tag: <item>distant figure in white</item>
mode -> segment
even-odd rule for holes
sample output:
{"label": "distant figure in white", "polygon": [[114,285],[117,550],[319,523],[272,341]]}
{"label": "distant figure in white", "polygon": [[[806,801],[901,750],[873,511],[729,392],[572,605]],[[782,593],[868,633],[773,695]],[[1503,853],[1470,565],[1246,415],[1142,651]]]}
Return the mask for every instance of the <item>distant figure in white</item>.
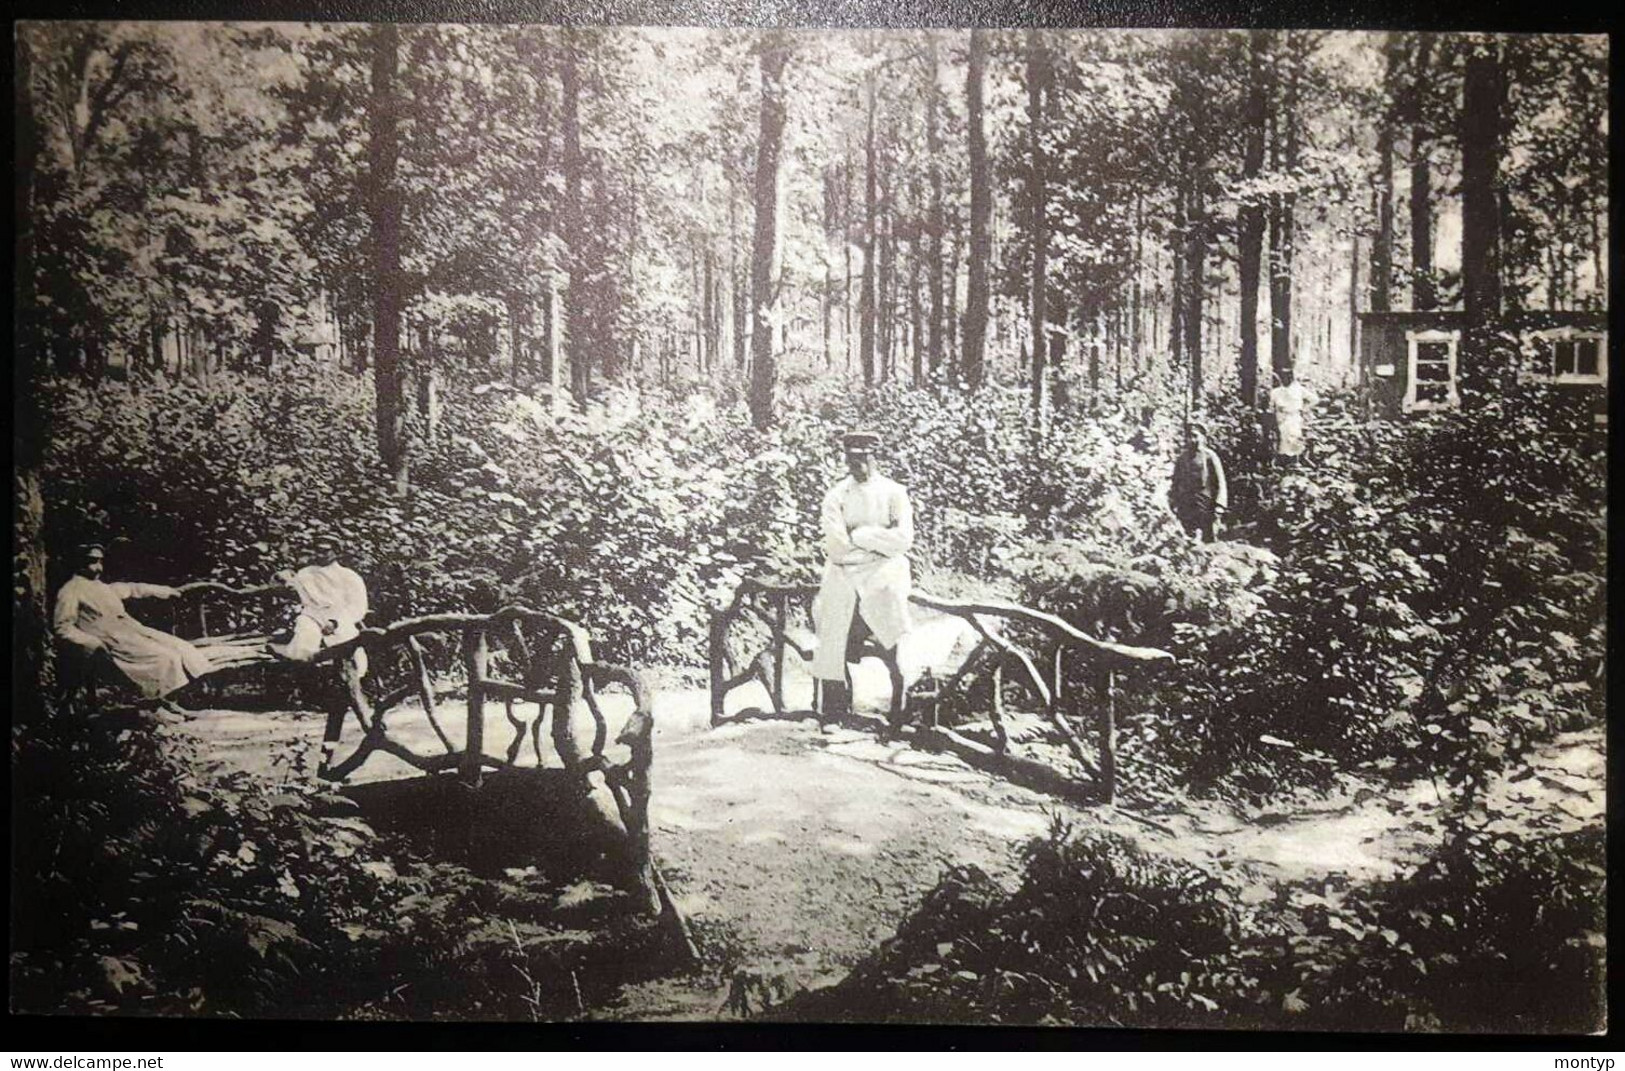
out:
{"label": "distant figure in white", "polygon": [[[301,608],[288,643],[270,645],[271,652],[279,657],[295,661],[311,661],[320,650],[346,642],[358,636],[360,622],[368,612],[368,600],[365,582],[358,573],[333,561],[324,566],[307,566],[296,571],[284,570],[276,574],[277,579],[293,588],[300,600]],[[364,676],[367,666],[364,651],[356,651],[356,665]]]}
{"label": "distant figure in white", "polygon": [[178,589],[164,585],[103,581],[105,551],[98,543],[82,547],[78,571],[57,592],[53,628],[58,637],[89,655],[104,653],[147,699],[159,699],[214,670],[259,661],[264,653],[234,641],[195,643],[137,622],[125,610],[124,599],[150,598],[167,599],[181,595]]}
{"label": "distant figure in white", "polygon": [[1313,390],[1295,381],[1294,371],[1289,368],[1280,372],[1280,383],[1270,391],[1270,402],[1276,430],[1276,454],[1278,462],[1286,467],[1293,467],[1305,449],[1305,411],[1319,401],[1318,397]]}
{"label": "distant figure in white", "polygon": [[914,536],[911,504],[904,487],[875,471],[874,453],[879,444],[878,435],[853,431],[842,438],[850,475],[839,481],[823,498],[821,522],[826,564],[820,589],[812,610],[818,639],[811,668],[821,683],[823,718],[834,718],[850,711],[851,696],[847,680],[847,665],[871,634],[882,648],[894,651],[899,640],[910,627],[909,596],[911,587],[910,552]]}

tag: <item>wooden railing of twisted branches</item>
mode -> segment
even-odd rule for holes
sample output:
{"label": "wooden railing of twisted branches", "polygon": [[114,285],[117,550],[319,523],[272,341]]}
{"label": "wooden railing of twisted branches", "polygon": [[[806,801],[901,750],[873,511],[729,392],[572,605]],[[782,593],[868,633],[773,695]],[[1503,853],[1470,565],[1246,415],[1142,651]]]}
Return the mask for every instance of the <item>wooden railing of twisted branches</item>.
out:
{"label": "wooden railing of twisted branches", "polygon": [[[638,670],[595,662],[589,633],[575,622],[541,611],[512,605],[493,614],[448,613],[406,619],[384,628],[366,627],[353,640],[321,650],[310,665],[334,667],[344,685],[345,707],[330,711],[321,776],[336,781],[347,778],[375,752],[387,753],[426,773],[456,768],[473,780],[482,768],[512,766],[522,750],[527,727],[539,760],[543,713],[553,711],[551,741],[566,768],[599,769],[619,778],[603,757],[608,727],[598,701],[598,689],[618,685],[632,693],[635,712],[620,740],[637,752],[648,742],[625,737],[645,735],[651,727],[650,689]],[[289,622],[276,620],[297,597],[286,584],[271,584],[241,588],[206,580],[181,585],[167,607],[172,632],[191,639],[270,634]],[[423,641],[430,636],[459,636],[469,715],[463,747],[452,742],[439,721],[434,675]],[[416,698],[445,753],[423,755],[388,737],[387,716],[391,709]],[[374,666],[386,666],[397,651],[404,653],[410,667],[410,681],[378,697],[369,696],[352,655],[366,649]],[[500,704],[514,733],[504,758],[483,754],[486,704]],[[500,680],[488,672],[492,640],[508,645],[520,669],[521,682]],[[352,715],[363,732],[356,749],[341,761],[333,754]],[[571,713],[585,707],[595,722],[590,747],[580,745]],[[539,705],[536,718],[520,717],[515,706],[526,702]],[[274,662],[254,668],[297,667],[297,663]]]}
{"label": "wooden railing of twisted branches", "polygon": [[[954,752],[982,767],[1018,775],[1039,787],[1067,796],[1079,796],[1079,786],[1054,768],[1011,753],[1005,725],[1004,685],[1007,678],[1023,685],[1058,732],[1073,759],[1095,779],[1095,795],[1107,802],[1114,801],[1117,784],[1116,737],[1116,695],[1119,678],[1175,662],[1174,654],[1159,649],[1126,645],[1091,637],[1057,616],[1009,602],[950,600],[916,592],[909,597],[913,605],[968,622],[978,639],[969,656],[941,686],[939,694],[951,693],[983,674],[991,681],[989,714],[994,740],[992,747],[936,722],[936,703],[928,704],[914,738]],[[786,658],[791,651],[805,661],[813,656],[789,635],[791,613],[804,613],[811,627],[811,604],[819,589],[812,585],[779,585],[748,579],[742,582],[727,606],[713,614],[710,630],[711,721],[714,727],[725,720],[725,698],[735,689],[756,681],[766,689],[774,714],[789,715],[785,700]],[[727,645],[730,627],[746,617],[758,619],[769,630],[768,648],[749,659],[735,660]],[[1091,693],[1097,747],[1092,757],[1071,714],[1085,704],[1063,701],[1070,670],[1074,681],[1082,677]],[[892,688],[888,721],[890,730],[901,730],[905,699],[903,678],[893,655],[869,643],[862,655],[879,659],[888,667]],[[1041,638],[1039,650],[1028,650],[1006,635],[999,622],[1020,623]],[[814,683],[813,708],[820,703]]]}
{"label": "wooden railing of twisted branches", "polygon": [[[652,771],[653,693],[642,673],[632,668],[595,662],[588,631],[566,618],[519,606],[510,606],[491,614],[448,613],[407,619],[383,628],[365,628],[355,638],[320,651],[312,664],[337,666],[347,702],[329,712],[319,775],[334,781],[345,779],[378,751],[428,773],[455,769],[471,783],[477,783],[484,769],[515,766],[528,732],[539,763],[541,759],[540,733],[546,712],[552,746],[566,770],[585,780],[599,774],[612,794],[627,835],[639,882],[662,910],[670,906],[651,856],[648,814]],[[461,748],[453,742],[440,723],[432,671],[422,640],[433,635],[458,637],[468,716]],[[444,751],[423,755],[389,737],[389,711],[415,697]],[[629,760],[618,764],[607,759],[608,723],[599,701],[599,689],[622,686],[631,694],[634,710],[615,740],[629,750]],[[410,665],[409,681],[377,697],[370,696],[355,653],[365,650],[371,663],[380,664],[396,651],[404,651]],[[503,758],[485,753],[486,714],[490,705],[500,705],[513,732]],[[494,641],[506,646],[519,680],[505,680],[492,674],[491,655]],[[362,733],[356,748],[344,759],[335,758],[346,722],[353,716]],[[518,703],[536,703],[537,714],[527,722],[515,709]],[[579,721],[584,710],[591,723]]]}
{"label": "wooden railing of twisted branches", "polygon": [[169,601],[166,607],[171,633],[188,639],[213,638],[236,635],[268,635],[287,625],[290,609],[297,604],[298,596],[289,585],[277,583],[237,588],[217,581],[203,580],[180,585],[178,598]]}
{"label": "wooden railing of twisted branches", "polygon": [[[278,673],[337,674],[343,695],[329,706],[318,776],[330,781],[345,781],[375,753],[385,753],[426,774],[454,770],[474,784],[486,769],[516,766],[528,734],[538,762],[542,761],[541,729],[548,721],[552,748],[567,771],[585,780],[599,775],[612,794],[627,835],[639,885],[660,908],[675,911],[652,862],[648,820],[653,754],[652,690],[643,674],[633,668],[596,662],[587,630],[566,618],[524,607],[510,606],[491,614],[448,613],[410,618],[385,627],[366,627],[353,639],[321,650],[309,663],[269,662],[247,668]],[[186,637],[219,639],[224,635],[268,635],[278,627],[277,610],[296,596],[285,584],[238,588],[213,581],[199,581],[179,587],[180,596],[169,605],[172,628]],[[434,669],[424,641],[432,637],[455,637],[459,650],[467,712],[463,741],[454,741],[441,723]],[[421,754],[390,736],[389,714],[414,698],[443,750],[437,754]],[[624,687],[632,697],[633,711],[615,740],[630,753],[625,763],[607,758],[608,723],[598,699],[601,688]],[[392,665],[403,654],[409,668],[406,682],[374,696],[378,674],[364,675],[357,653],[362,650],[373,667]],[[487,716],[492,705],[502,708],[513,734],[501,757],[485,753]],[[492,645],[504,645],[520,679],[507,681],[491,672]],[[361,730],[355,747],[341,759],[338,753],[351,717]],[[527,719],[517,708],[524,703],[536,704],[535,716]]]}

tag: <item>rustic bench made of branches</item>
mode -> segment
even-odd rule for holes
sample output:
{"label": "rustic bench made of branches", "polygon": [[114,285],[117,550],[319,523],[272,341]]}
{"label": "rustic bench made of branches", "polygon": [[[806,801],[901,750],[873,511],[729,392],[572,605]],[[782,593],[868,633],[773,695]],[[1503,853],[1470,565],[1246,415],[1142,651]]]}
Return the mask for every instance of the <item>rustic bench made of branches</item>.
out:
{"label": "rustic bench made of branches", "polygon": [[[318,776],[328,781],[345,782],[375,754],[386,754],[425,774],[453,772],[476,784],[486,769],[517,767],[527,738],[538,766],[544,764],[542,732],[546,722],[551,751],[588,794],[603,792],[625,832],[634,888],[647,898],[649,910],[668,911],[683,926],[654,867],[649,845],[648,814],[652,760],[652,691],[641,672],[595,661],[588,631],[572,621],[535,609],[511,606],[492,614],[448,613],[411,618],[383,627],[364,627],[354,639],[321,650],[309,663],[271,660],[217,674],[240,682],[245,674],[260,674],[263,687],[274,690],[278,681],[314,684],[327,714]],[[185,584],[155,617],[179,635],[193,640],[265,639],[286,626],[294,591],[282,584],[235,588],[212,580]],[[413,700],[440,747],[438,752],[422,753],[391,733],[391,716]],[[625,762],[608,757],[609,725],[600,701],[601,690],[622,687],[630,694],[633,709],[614,741],[627,749]],[[488,715],[494,705],[502,710],[513,734],[498,756],[485,752]],[[442,722],[445,701],[456,691],[466,696],[466,719],[461,741],[454,740]],[[347,754],[341,754],[351,719],[360,730]],[[452,660],[435,657],[448,646],[456,652]],[[203,686],[214,674],[187,687]]]}
{"label": "rustic bench made of branches", "polygon": [[[916,740],[956,753],[977,766],[1021,777],[1039,788],[1074,798],[1080,787],[1054,768],[1011,752],[1005,721],[1005,680],[1021,684],[1060,736],[1073,760],[1095,781],[1095,795],[1110,803],[1116,792],[1116,698],[1118,678],[1174,662],[1174,655],[1159,649],[1124,645],[1091,637],[1057,616],[1009,602],[950,600],[916,592],[910,596],[913,605],[967,622],[978,640],[965,660],[920,704],[919,723],[913,727]],[[711,722],[714,727],[726,721],[725,702],[731,691],[754,682],[763,685],[775,716],[791,716],[785,700],[786,660],[789,651],[808,661],[813,655],[790,634],[791,621],[803,621],[812,630],[811,605],[818,589],[811,585],[779,585],[748,579],[741,583],[727,606],[713,614],[710,629]],[[977,678],[991,684],[988,714],[994,743],[986,744],[938,722],[937,712],[943,696],[965,694]],[[905,687],[894,654],[867,642],[859,656],[879,658],[887,667],[891,682],[888,727],[900,731],[905,715]],[[755,620],[768,628],[767,648],[751,657],[736,659],[728,643],[731,628],[746,618]],[[1086,750],[1074,718],[1083,713],[1082,697],[1065,694],[1069,667],[1086,680],[1098,743],[1094,756]],[[1012,623],[1038,640],[1025,645],[1010,636]],[[818,711],[820,698],[815,680],[812,710]]]}

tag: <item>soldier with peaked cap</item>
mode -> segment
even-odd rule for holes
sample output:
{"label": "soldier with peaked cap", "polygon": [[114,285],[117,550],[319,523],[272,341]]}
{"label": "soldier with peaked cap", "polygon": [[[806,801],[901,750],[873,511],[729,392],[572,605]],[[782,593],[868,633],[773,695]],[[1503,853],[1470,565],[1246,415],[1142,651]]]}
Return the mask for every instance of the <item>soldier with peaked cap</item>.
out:
{"label": "soldier with peaked cap", "polygon": [[872,635],[883,648],[893,649],[910,626],[909,601],[911,574],[908,555],[913,543],[913,519],[909,497],[902,486],[875,471],[874,456],[880,440],[873,432],[852,431],[842,438],[849,473],[824,496],[820,520],[827,565],[812,612],[818,635],[812,669],[822,686],[824,715],[833,718],[851,709],[846,669],[850,654],[866,635]]}

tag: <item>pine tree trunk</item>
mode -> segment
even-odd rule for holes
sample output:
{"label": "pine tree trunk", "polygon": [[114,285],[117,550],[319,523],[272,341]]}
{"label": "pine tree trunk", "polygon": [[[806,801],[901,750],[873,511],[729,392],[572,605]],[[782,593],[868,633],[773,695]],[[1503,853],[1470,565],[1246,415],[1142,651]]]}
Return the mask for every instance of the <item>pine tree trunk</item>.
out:
{"label": "pine tree trunk", "polygon": [[863,274],[860,297],[860,359],[866,385],[873,386],[877,379],[876,354],[876,287],[877,173],[875,134],[876,90],[873,71],[866,78],[867,100],[867,114],[865,144],[865,221],[863,255]]}
{"label": "pine tree trunk", "polygon": [[[1262,252],[1265,224],[1263,203],[1255,195],[1239,211],[1239,324],[1240,342],[1239,371],[1241,395],[1244,406],[1257,406],[1260,396],[1258,385],[1259,357],[1257,321]],[[1264,31],[1253,30],[1250,39],[1249,68],[1243,172],[1243,180],[1256,178],[1262,171],[1266,119],[1265,108],[1265,53],[1268,41]]]}
{"label": "pine tree trunk", "polygon": [[1189,390],[1192,407],[1198,405],[1202,399],[1204,380],[1203,357],[1203,324],[1206,290],[1206,226],[1202,171],[1199,167],[1192,172],[1191,212],[1187,229],[1186,270],[1185,356],[1188,362]]}
{"label": "pine tree trunk", "polygon": [[[1379,128],[1377,146],[1378,168],[1376,187],[1376,229],[1371,250],[1370,295],[1369,305],[1372,311],[1388,311],[1391,307],[1393,272],[1392,256],[1394,219],[1393,188],[1394,151],[1396,118],[1392,102],[1384,111]],[[1400,50],[1391,38],[1385,42],[1386,62],[1385,83],[1391,96],[1397,93],[1400,59]]]}
{"label": "pine tree trunk", "polygon": [[1501,125],[1502,74],[1497,44],[1492,41],[1474,44],[1466,62],[1460,139],[1462,150],[1462,294],[1468,332],[1463,341],[1461,375],[1465,384],[1480,384],[1490,373],[1488,348],[1490,331],[1501,312],[1498,181]]}
{"label": "pine tree trunk", "polygon": [[584,246],[586,237],[582,196],[583,160],[580,142],[579,107],[580,101],[579,54],[580,46],[576,30],[567,28],[561,72],[563,154],[561,160],[565,183],[565,196],[561,211],[563,236],[566,247],[566,274],[568,279],[563,314],[572,396],[579,407],[585,408],[589,399],[592,373],[586,307],[589,288]]}
{"label": "pine tree trunk", "polygon": [[396,178],[399,154],[396,85],[399,45],[399,27],[385,22],[373,28],[372,81],[369,108],[369,188],[368,204],[372,242],[374,380],[377,430],[380,457],[399,490],[404,491],[410,476],[399,355],[401,307],[399,247],[402,205]]}
{"label": "pine tree trunk", "polygon": [[967,86],[970,183],[970,225],[969,274],[961,351],[961,371],[967,386],[974,390],[980,387],[985,377],[985,350],[988,320],[991,249],[991,185],[984,124],[983,88],[986,59],[986,40],[983,30],[972,29],[970,35]]}
{"label": "pine tree trunk", "polygon": [[762,430],[775,422],[776,369],[772,320],[775,303],[776,280],[772,276],[779,238],[777,216],[780,155],[785,119],[783,75],[788,58],[787,43],[779,36],[764,42],[760,55],[761,99],[755,180],[755,224],[752,254],[752,311],[754,320],[751,373],[747,398],[753,425]]}
{"label": "pine tree trunk", "polygon": [[1430,164],[1424,105],[1432,43],[1428,35],[1419,35],[1414,52],[1408,106],[1410,125],[1410,210],[1412,265],[1412,306],[1418,310],[1430,310],[1437,306],[1437,294],[1433,271],[1433,243]]}
{"label": "pine tree trunk", "polygon": [[[1294,366],[1292,322],[1295,197],[1287,192],[1273,196],[1270,229],[1271,358],[1272,370],[1282,382]],[[1285,98],[1277,114],[1273,152],[1277,170],[1289,170],[1296,165],[1296,69],[1290,66],[1285,82]],[[1289,65],[1294,63],[1290,38],[1287,47]]]}
{"label": "pine tree trunk", "polygon": [[843,346],[846,372],[850,374],[853,367],[853,328],[852,291],[853,280],[851,231],[852,225],[852,183],[851,148],[849,139],[843,165],[842,227],[841,236],[844,269],[842,294]]}
{"label": "pine tree trunk", "polygon": [[935,36],[929,38],[929,79],[926,120],[931,194],[928,255],[930,292],[927,333],[927,366],[934,377],[942,366],[944,351],[944,299],[943,270],[944,194],[941,161],[941,141],[938,128],[939,63]]}
{"label": "pine tree trunk", "polygon": [[1029,160],[1030,171],[1028,191],[1032,243],[1030,293],[1032,352],[1032,371],[1030,405],[1035,419],[1042,420],[1047,401],[1047,362],[1048,340],[1046,299],[1048,246],[1046,172],[1042,141],[1044,118],[1044,94],[1047,81],[1047,56],[1037,30],[1027,30],[1027,80]]}
{"label": "pine tree trunk", "polygon": [[1129,338],[1131,361],[1136,372],[1143,370],[1146,365],[1144,352],[1142,295],[1144,272],[1144,232],[1143,193],[1136,188],[1135,197],[1135,222],[1133,272],[1130,297],[1130,314],[1131,324]]}
{"label": "pine tree trunk", "polygon": [[920,295],[921,260],[918,236],[910,243],[909,301],[910,305],[909,350],[913,386],[918,386],[924,381],[925,373],[924,334],[922,330],[922,306]]}
{"label": "pine tree trunk", "polygon": [[963,240],[957,228],[949,241],[949,263],[945,289],[945,321],[946,349],[945,354],[950,382],[960,376],[959,340],[961,336],[959,317],[959,268],[962,255]]}
{"label": "pine tree trunk", "polygon": [[1188,230],[1191,225],[1188,209],[1188,194],[1183,183],[1175,195],[1175,228],[1170,250],[1172,278],[1168,304],[1168,337],[1170,357],[1175,369],[1183,363],[1185,338],[1184,317],[1188,300],[1186,293],[1188,286],[1186,259],[1189,247]]}

